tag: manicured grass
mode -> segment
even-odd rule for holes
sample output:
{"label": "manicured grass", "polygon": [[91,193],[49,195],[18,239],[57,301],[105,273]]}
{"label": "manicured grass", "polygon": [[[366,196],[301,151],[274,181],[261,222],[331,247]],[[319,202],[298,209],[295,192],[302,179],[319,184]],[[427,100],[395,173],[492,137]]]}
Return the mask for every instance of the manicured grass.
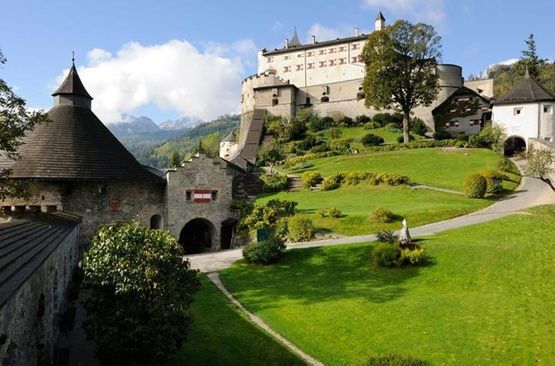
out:
{"label": "manicured grass", "polygon": [[194,318],[194,322],[186,344],[176,356],[171,364],[176,366],[185,365],[274,365],[278,366],[285,365],[305,365],[305,363],[247,320],[217,289],[204,275],[202,281],[202,288],[196,296],[192,311]]}
{"label": "manicured grass", "polygon": [[[501,156],[489,150],[483,149],[414,149],[402,151],[381,152],[364,155],[348,155],[324,158],[312,160],[308,163],[313,164],[310,170],[316,170],[327,176],[338,172],[347,171],[395,172],[408,176],[412,182],[443,188],[458,190],[462,190],[462,183],[465,177],[472,173],[478,173],[486,169],[496,169],[497,162],[501,159]],[[518,186],[519,177],[512,174],[507,174],[511,180],[504,183],[505,188],[511,190]],[[289,173],[299,174],[303,172],[289,170]]]}
{"label": "manicured grass", "polygon": [[272,327],[305,351],[328,365],[363,365],[371,355],[392,353],[427,360],[433,365],[504,365],[555,364],[555,241],[555,212],[553,206],[534,209],[531,215],[516,215],[492,222],[450,231],[421,241],[431,258],[431,264],[422,268],[390,269],[377,268],[370,262],[371,244],[363,244],[288,251],[280,264],[264,267],[237,263],[222,273],[223,282],[245,306],[267,321]]}
{"label": "manicured grass", "polygon": [[[403,134],[401,132],[397,132],[393,130],[384,128],[372,129],[366,129],[363,127],[340,127],[341,134],[341,138],[346,139],[354,139],[354,141],[360,142],[360,139],[365,135],[371,133],[384,138],[384,141],[386,144],[391,143],[397,143],[397,138]],[[422,139],[422,137],[415,134],[413,135],[417,141]]]}
{"label": "manicured grass", "polygon": [[[260,205],[271,199],[284,199],[298,202],[297,210],[302,214],[309,216],[318,228],[327,230],[345,235],[354,235],[369,234],[388,229],[399,229],[402,218],[406,218],[413,227],[466,214],[485,207],[491,203],[489,200],[478,200],[470,199],[460,195],[421,189],[412,189],[406,186],[394,187],[359,185],[357,186],[348,186],[332,191],[314,191],[284,192],[263,196],[255,202]],[[370,218],[370,213],[376,208],[386,208],[398,216],[395,222],[385,224],[376,222]],[[341,218],[322,218],[317,211],[331,208],[339,208],[345,216]]]}

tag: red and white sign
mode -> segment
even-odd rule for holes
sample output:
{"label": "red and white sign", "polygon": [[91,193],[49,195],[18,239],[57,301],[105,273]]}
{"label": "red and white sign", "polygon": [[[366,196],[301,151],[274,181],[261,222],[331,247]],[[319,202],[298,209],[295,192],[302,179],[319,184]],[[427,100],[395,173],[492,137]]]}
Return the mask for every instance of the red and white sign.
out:
{"label": "red and white sign", "polygon": [[193,193],[193,202],[196,203],[210,203],[211,201],[211,190],[194,190]]}

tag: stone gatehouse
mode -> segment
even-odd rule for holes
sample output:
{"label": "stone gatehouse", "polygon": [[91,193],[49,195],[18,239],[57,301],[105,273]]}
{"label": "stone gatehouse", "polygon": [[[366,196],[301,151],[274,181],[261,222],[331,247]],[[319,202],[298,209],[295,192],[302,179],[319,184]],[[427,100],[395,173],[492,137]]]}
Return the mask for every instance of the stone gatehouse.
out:
{"label": "stone gatehouse", "polygon": [[10,160],[0,154],[0,169],[11,169],[11,178],[26,183],[31,197],[24,199],[8,199],[0,202],[4,221],[11,215],[30,211],[37,212],[67,211],[83,218],[80,237],[82,250],[88,245],[98,226],[105,223],[135,220],[146,226],[169,229],[183,245],[187,253],[192,253],[230,248],[238,243],[234,240],[236,219],[230,204],[237,194],[237,181],[250,170],[251,164],[240,156],[234,158],[232,162],[219,158],[211,158],[201,155],[182,163],[180,167],[163,171],[141,165],[112,134],[91,110],[92,99],[82,83],[73,64],[64,82],[54,93],[54,107],[48,112],[49,122],[40,125],[25,135],[18,152],[21,157],[17,160]]}

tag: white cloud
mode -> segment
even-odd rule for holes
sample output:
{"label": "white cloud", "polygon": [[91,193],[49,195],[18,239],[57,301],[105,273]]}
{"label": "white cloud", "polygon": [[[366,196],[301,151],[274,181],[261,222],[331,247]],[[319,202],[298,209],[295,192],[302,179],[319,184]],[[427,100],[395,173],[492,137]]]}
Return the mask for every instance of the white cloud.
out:
{"label": "white cloud", "polygon": [[[212,43],[200,50],[185,40],[171,40],[164,44],[147,46],[134,42],[126,44],[114,55],[102,49],[94,49],[88,52],[88,66],[78,67],[78,72],[90,94],[94,97],[93,110],[106,123],[118,121],[122,114],[132,114],[136,109],[148,105],[154,105],[162,110],[176,111],[182,116],[192,116],[207,120],[213,119],[223,114],[238,111],[241,79],[244,73],[245,59],[249,57],[256,57],[255,46],[251,40],[243,40],[229,45]],[[64,70],[57,78],[59,84],[65,77],[68,70]]]}
{"label": "white cloud", "polygon": [[364,6],[391,13],[398,16],[407,16],[416,22],[428,22],[436,26],[441,24],[445,16],[445,0],[362,0]]}
{"label": "white cloud", "polygon": [[[326,41],[347,36],[354,35],[355,27],[342,26],[337,28],[327,27],[319,23],[314,23],[309,29],[306,33],[307,43],[311,41],[311,37],[312,35],[316,36],[317,41]],[[362,34],[365,31],[359,29]]]}

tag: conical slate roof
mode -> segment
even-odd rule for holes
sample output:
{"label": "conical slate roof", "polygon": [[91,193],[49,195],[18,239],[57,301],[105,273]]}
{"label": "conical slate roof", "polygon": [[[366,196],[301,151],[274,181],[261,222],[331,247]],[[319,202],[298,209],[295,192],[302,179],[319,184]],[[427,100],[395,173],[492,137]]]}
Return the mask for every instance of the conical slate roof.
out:
{"label": "conical slate roof", "polygon": [[84,86],[80,78],[74,65],[73,64],[67,76],[60,86],[51,96],[64,95],[73,95],[82,96],[92,100],[93,99],[87,91]]}
{"label": "conical slate roof", "polygon": [[385,17],[384,17],[382,12],[380,11],[377,17],[376,16],[376,20],[378,20],[385,21]]}
{"label": "conical slate roof", "polygon": [[296,28],[295,27],[294,33],[289,43],[289,47],[297,47],[302,45],[299,39]]}
{"label": "conical slate roof", "polygon": [[530,77],[528,69],[524,78],[518,83],[507,93],[501,96],[494,101],[495,106],[496,105],[526,103],[530,103],[546,101],[555,101],[555,97],[538,83]]}
{"label": "conical slate roof", "polygon": [[232,131],[221,141],[224,142],[236,142],[236,136],[234,131]]}
{"label": "conical slate roof", "polygon": [[[37,126],[26,134],[18,151],[20,157],[17,161],[9,160],[0,153],[0,169],[12,169],[10,177],[57,180],[131,181],[137,181],[163,183],[163,179],[147,169],[138,162],[115,137],[89,108],[70,103],[57,105],[48,112],[49,122],[44,123]],[[89,96],[80,80],[73,66],[68,76],[62,85],[53,95],[61,94]]]}

